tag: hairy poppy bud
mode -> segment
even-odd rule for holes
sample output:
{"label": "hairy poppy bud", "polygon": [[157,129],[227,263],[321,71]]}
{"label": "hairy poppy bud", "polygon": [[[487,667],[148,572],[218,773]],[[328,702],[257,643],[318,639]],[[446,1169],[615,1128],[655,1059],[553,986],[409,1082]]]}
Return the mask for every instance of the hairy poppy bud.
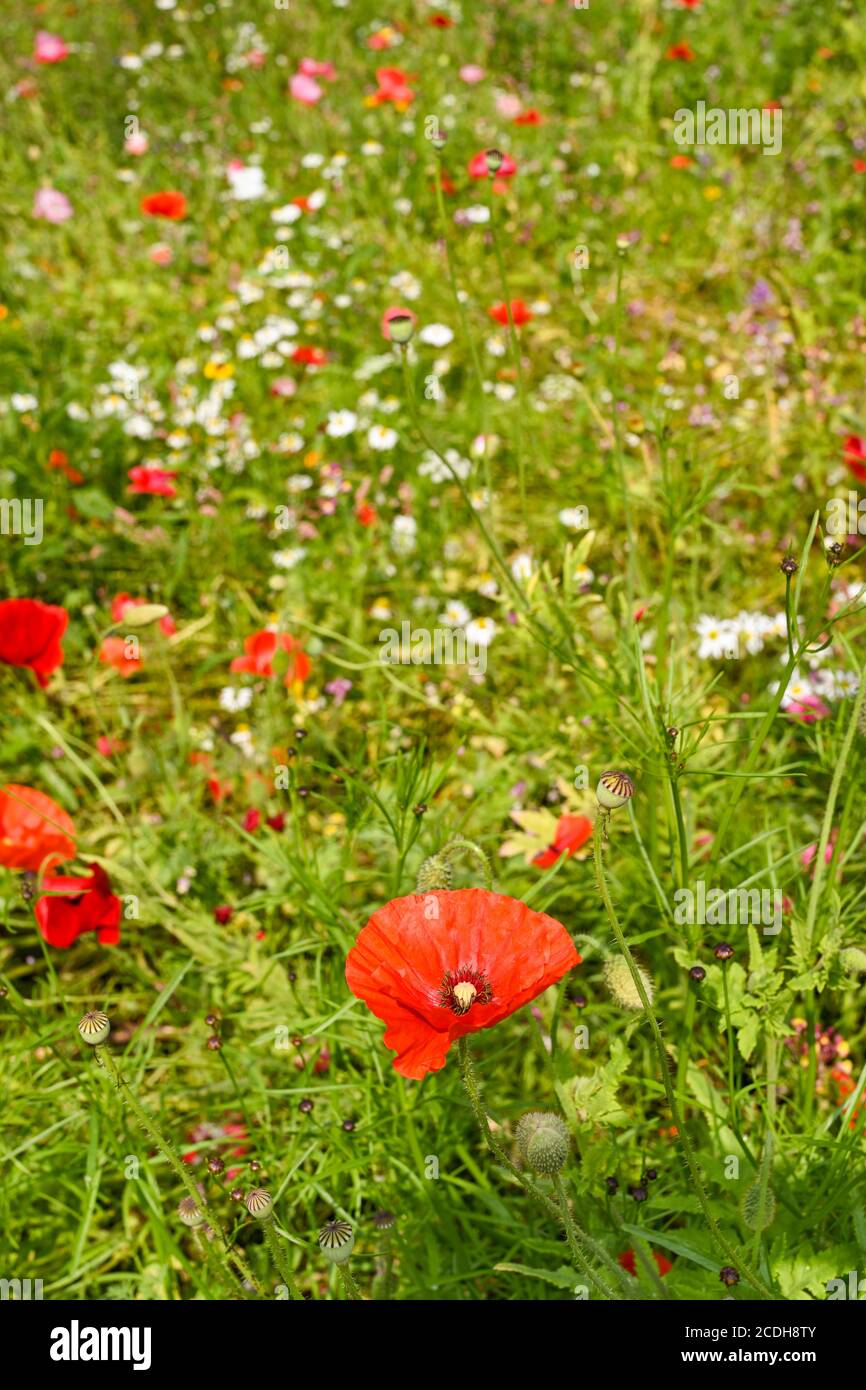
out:
{"label": "hairy poppy bud", "polygon": [[273,1205],[272,1197],[265,1189],[257,1188],[250,1191],[246,1198],[246,1205],[249,1215],[255,1219],[262,1221],[266,1220],[271,1216]]}
{"label": "hairy poppy bud", "polygon": [[741,1201],[741,1214],[745,1225],[752,1231],[761,1231],[769,1227],[775,1216],[776,1203],[774,1194],[770,1188],[766,1187],[762,1196],[760,1179],[749,1187],[744,1194]]}
{"label": "hairy poppy bud", "polygon": [[416,884],[416,892],[421,894],[437,890],[450,890],[453,884],[453,869],[450,861],[441,855],[434,855],[423,862],[418,874]]}
{"label": "hairy poppy bud", "polygon": [[521,1117],[516,1128],[516,1140],[519,1152],[524,1162],[537,1173],[544,1175],[552,1175],[560,1172],[567,1160],[570,1146],[569,1130],[561,1117],[551,1112],[529,1112]]}
{"label": "hairy poppy bud", "polygon": [[94,1046],[104,1043],[108,1039],[110,1032],[110,1022],[108,1016],[102,1011],[90,1011],[81,1018],[78,1024],[78,1031],[81,1038],[85,1043]]}
{"label": "hairy poppy bud", "polygon": [[495,148],[490,148],[485,151],[485,161],[488,172],[492,175],[498,173],[502,166],[504,159],[503,153],[499,150]]}
{"label": "hairy poppy bud", "polygon": [[[613,999],[623,1008],[631,1010],[643,1010],[644,1004],[625,957],[620,955],[611,957],[605,962],[604,969],[605,981]],[[648,1001],[652,1003],[654,993],[652,981],[648,974],[638,965],[636,969],[644,987]]]}
{"label": "hairy poppy bud", "polygon": [[857,946],[844,949],[840,954],[840,963],[847,974],[861,974],[866,973],[866,951]]}
{"label": "hairy poppy bud", "polygon": [[343,1264],[348,1260],[352,1253],[354,1246],[354,1232],[351,1224],[343,1220],[335,1219],[321,1228],[318,1237],[318,1243],[321,1250],[326,1259],[335,1264]]}
{"label": "hairy poppy bud", "polygon": [[620,808],[634,795],[634,786],[632,780],[625,773],[614,770],[603,772],[596,789],[596,795],[598,803],[604,810],[610,811]]}
{"label": "hairy poppy bud", "polygon": [[196,1228],[204,1224],[204,1216],[191,1196],[187,1195],[178,1203],[177,1214],[182,1223],[191,1228]]}

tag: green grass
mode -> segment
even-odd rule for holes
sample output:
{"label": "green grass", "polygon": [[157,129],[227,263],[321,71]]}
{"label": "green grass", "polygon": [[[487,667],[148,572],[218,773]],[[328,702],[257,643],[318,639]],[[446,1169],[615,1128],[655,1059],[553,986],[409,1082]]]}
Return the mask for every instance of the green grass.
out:
{"label": "green grass", "polygon": [[[854,5],[665,5],[463,4],[451,29],[430,26],[428,5],[226,4],[161,12],[150,3],[50,4],[36,15],[19,3],[4,17],[3,254],[0,284],[0,496],[44,498],[44,539],[0,538],[3,596],[40,598],[69,610],[64,664],[43,693],[29,672],[0,665],[0,780],[40,787],[74,817],[81,864],[102,863],[126,910],[119,947],[44,945],[17,875],[0,870],[4,1276],[42,1278],[49,1299],[225,1297],[220,1274],[174,1213],[185,1189],[75,1031],[81,1013],[105,1008],[121,1073],[177,1151],[201,1155],[192,1172],[270,1296],[277,1282],[259,1229],[228,1191],[267,1186],[300,1289],[315,1300],[347,1293],[314,1244],[319,1226],[338,1215],[356,1228],[351,1270],[364,1296],[406,1300],[569,1299],[585,1283],[553,1218],[484,1147],[453,1051],[444,1070],[417,1083],[395,1075],[379,1022],[346,989],[344,957],[373,910],[412,889],[422,862],[459,834],[490,856],[498,889],[558,918],[573,936],[584,964],[542,998],[471,1042],[485,1101],[507,1155],[525,1110],[559,1109],[573,1138],[564,1184],[580,1228],[610,1257],[637,1248],[636,1297],[718,1300],[724,1264],[675,1135],[652,1026],[609,996],[602,969],[616,945],[587,847],[547,872],[500,850],[524,831],[510,813],[595,814],[594,785],[607,767],[631,773],[635,800],[611,818],[604,870],[624,936],[654,984],[653,1008],[713,1223],[775,1299],[814,1299],[865,1259],[862,1091],[866,1053],[861,983],[842,951],[864,943],[864,720],[858,695],[833,693],[815,723],[791,718],[774,695],[788,649],[832,639],[828,669],[862,672],[864,618],[841,589],[864,582],[858,548],[825,559],[826,501],[858,485],[843,463],[843,436],[866,433],[862,399],[864,258],[862,86],[866,33]],[[433,626],[452,600],[497,624],[485,670],[379,662],[382,630]],[[783,104],[782,154],[736,145],[689,149],[690,167],[672,168],[674,112],[702,100],[721,108]],[[674,893],[698,882],[781,892],[787,901],[780,933],[678,922]],[[271,621],[302,642],[313,667],[302,694],[228,669],[246,637]],[[788,628],[735,660],[699,656],[698,619],[786,612],[785,554],[797,558]],[[97,660],[120,592],[167,606],[178,630],[138,629],[144,665],[129,681]],[[379,332],[384,309],[399,304],[455,336],[442,348],[415,339],[403,364]],[[854,1097],[816,1060],[795,1056],[795,1018],[841,1035]],[[245,354],[269,315],[292,320],[279,340],[326,350],[322,369]],[[502,197],[466,175],[470,158],[496,145],[519,163]],[[364,104],[380,66],[402,67],[417,95],[407,110]],[[315,109],[290,100],[287,82],[305,56],[335,64]],[[178,471],[174,498],[130,495],[127,471],[151,459]],[[228,161],[261,162],[268,194],[249,202],[229,198]],[[142,216],[140,198],[166,188],[184,192],[188,216],[175,224]],[[74,215],[60,226],[33,218],[33,197],[47,184],[68,196]],[[37,27],[61,34],[74,51],[53,67],[28,64]],[[139,400],[108,402],[109,363],[142,368]],[[776,1196],[766,1230],[746,1226],[740,1204],[757,1182]],[[516,344],[488,311],[506,297],[534,309]],[[424,462],[431,444],[472,464],[462,486]],[[505,92],[544,115],[543,125],[515,125],[495,104]],[[279,225],[270,213],[320,189],[325,205]],[[151,141],[146,155],[123,153],[132,115]],[[356,412],[354,433],[326,435],[329,412]],[[400,45],[371,51],[370,32],[399,25]],[[246,1127],[246,1138],[190,1137],[227,1122]],[[493,223],[454,223],[455,211],[487,205]],[[220,703],[225,686],[255,691],[247,709]],[[585,506],[589,530],[567,530],[559,511]],[[369,425],[397,430],[394,449],[374,450]],[[662,1281],[652,1278],[647,1246],[674,1262]],[[431,116],[449,131],[441,154],[424,135]],[[48,466],[50,451],[63,450],[81,483]],[[209,1175],[204,1161],[216,1153],[239,1175]],[[152,438],[123,429],[136,412],[152,422]],[[401,544],[399,516],[415,518],[414,548]],[[626,1193],[655,1167],[645,1203]],[[233,395],[209,397],[229,363]],[[470,62],[487,72],[474,86],[457,75]],[[533,557],[529,580],[511,573],[519,554]],[[155,242],[172,248],[169,266],[149,258]],[[298,385],[290,399],[269,390],[285,376]],[[262,46],[260,68],[230,58]],[[726,939],[736,954],[725,966],[712,953]],[[693,62],[664,56],[687,40]],[[467,859],[457,885],[481,882]],[[232,784],[217,802],[207,778]]]}

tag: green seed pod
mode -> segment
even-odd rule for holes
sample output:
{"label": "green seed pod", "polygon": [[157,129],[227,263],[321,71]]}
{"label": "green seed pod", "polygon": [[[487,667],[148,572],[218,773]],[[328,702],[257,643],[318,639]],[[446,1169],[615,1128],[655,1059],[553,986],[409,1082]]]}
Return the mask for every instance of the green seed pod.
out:
{"label": "green seed pod", "polygon": [[391,316],[388,322],[388,331],[391,341],[403,346],[409,342],[413,334],[414,326],[412,318],[409,314],[400,314]]}
{"label": "green seed pod", "polygon": [[321,1228],[318,1237],[318,1243],[321,1251],[327,1260],[335,1264],[344,1264],[350,1257],[354,1247],[355,1240],[353,1228],[349,1223],[343,1220],[335,1219]]}
{"label": "green seed pod", "polygon": [[110,1022],[108,1016],[102,1011],[90,1011],[81,1018],[78,1024],[78,1031],[82,1040],[91,1046],[95,1046],[106,1042],[110,1033]]}
{"label": "green seed pod", "polygon": [[597,801],[604,810],[611,811],[622,807],[634,794],[634,784],[628,775],[620,771],[610,770],[603,773],[597,785],[596,792]]}
{"label": "green seed pod", "polygon": [[487,169],[489,174],[494,175],[501,169],[504,160],[504,156],[502,152],[495,148],[490,148],[485,151],[485,160]]}
{"label": "green seed pod", "polygon": [[776,1207],[775,1197],[769,1186],[765,1189],[762,1200],[760,1180],[756,1180],[746,1191],[741,1200],[740,1208],[743,1221],[748,1228],[753,1231],[764,1230],[769,1227],[774,1219]]}
{"label": "green seed pod", "polygon": [[417,877],[416,886],[416,892],[420,894],[438,890],[451,890],[453,883],[453,869],[451,863],[440,855],[434,855],[425,860],[422,864]]}
{"label": "green seed pod", "polygon": [[[624,955],[610,956],[604,965],[605,981],[613,999],[622,1008],[635,1011],[643,1009],[644,1005]],[[653,1002],[654,990],[650,976],[638,965],[636,969],[644,987],[649,1003]]]}
{"label": "green seed pod", "polygon": [[527,1112],[518,1122],[516,1130],[516,1141],[520,1155],[526,1165],[540,1175],[552,1175],[560,1172],[567,1160],[570,1147],[570,1136],[567,1126],[561,1117],[551,1112]]}
{"label": "green seed pod", "polygon": [[182,1223],[191,1228],[197,1228],[204,1224],[205,1217],[191,1196],[187,1195],[178,1203],[177,1214]]}
{"label": "green seed pod", "polygon": [[249,1215],[257,1220],[263,1221],[268,1219],[272,1214],[273,1202],[271,1195],[264,1189],[258,1188],[250,1191],[246,1197],[245,1202]]}
{"label": "green seed pod", "polygon": [[167,616],[169,611],[165,605],[155,603],[151,604],[128,605],[125,609],[120,624],[125,628],[135,628],[147,626]]}

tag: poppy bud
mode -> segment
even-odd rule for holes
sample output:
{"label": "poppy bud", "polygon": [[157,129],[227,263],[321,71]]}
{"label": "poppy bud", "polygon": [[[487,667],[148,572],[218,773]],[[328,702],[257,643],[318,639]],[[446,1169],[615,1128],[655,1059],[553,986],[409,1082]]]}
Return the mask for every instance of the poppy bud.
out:
{"label": "poppy bud", "polygon": [[492,175],[498,173],[502,166],[504,160],[504,156],[502,152],[495,148],[491,148],[485,151],[485,161],[488,172]]}
{"label": "poppy bud", "polygon": [[269,1219],[272,1213],[273,1201],[271,1196],[265,1189],[257,1188],[250,1191],[246,1198],[246,1205],[249,1215],[257,1220],[263,1221]]}
{"label": "poppy bud", "polygon": [[734,1267],[726,1266],[719,1271],[719,1275],[720,1281],[728,1287],[731,1287],[739,1283],[740,1276],[738,1272]]}
{"label": "poppy bud", "polygon": [[204,1216],[191,1196],[186,1195],[179,1203],[177,1209],[177,1214],[182,1223],[191,1228],[196,1228],[204,1224]]}
{"label": "poppy bud", "polygon": [[404,345],[408,343],[412,336],[414,326],[412,317],[407,314],[395,314],[389,320],[389,334],[392,341],[400,345]]}
{"label": "poppy bud", "polygon": [[353,1228],[347,1221],[335,1219],[322,1227],[318,1235],[318,1243],[321,1251],[327,1260],[335,1264],[343,1264],[351,1257],[355,1241]]}
{"label": "poppy bud", "polygon": [[596,795],[598,803],[605,810],[610,811],[620,808],[634,795],[634,785],[630,778],[623,772],[612,770],[603,773],[596,788]]}
{"label": "poppy bud", "polygon": [[418,873],[416,884],[416,892],[422,894],[437,890],[451,890],[453,883],[453,869],[450,861],[440,855],[434,855],[424,861]]}
{"label": "poppy bud", "polygon": [[[644,1007],[641,997],[626,960],[622,955],[610,957],[605,963],[604,970],[606,984],[615,1002],[625,1009],[640,1010]],[[654,992],[651,977],[639,966],[635,966],[643,985],[648,1001],[652,1003]]]}
{"label": "poppy bud", "polygon": [[569,1131],[561,1117],[551,1112],[529,1112],[521,1117],[516,1128],[516,1140],[519,1152],[524,1162],[537,1173],[544,1175],[558,1174],[567,1161],[570,1145]]}
{"label": "poppy bud", "polygon": [[750,1230],[755,1231],[763,1230],[770,1226],[775,1216],[776,1202],[772,1191],[767,1185],[762,1196],[761,1189],[761,1181],[757,1180],[745,1192],[741,1201],[741,1213],[744,1223]]}
{"label": "poppy bud", "polygon": [[442,130],[438,130],[431,138],[431,143],[433,147],[437,152],[441,152],[445,147],[447,143],[447,136]]}
{"label": "poppy bud", "polygon": [[108,1039],[110,1031],[110,1022],[107,1015],[100,1011],[90,1011],[81,1018],[78,1024],[78,1031],[81,1038],[85,1043],[94,1046],[104,1043]]}
{"label": "poppy bud", "polygon": [[128,604],[124,609],[121,622],[123,627],[134,628],[147,626],[167,616],[169,611],[163,604],[148,604]]}
{"label": "poppy bud", "polygon": [[866,951],[859,947],[850,947],[843,950],[840,954],[840,963],[847,974],[859,974],[866,973]]}

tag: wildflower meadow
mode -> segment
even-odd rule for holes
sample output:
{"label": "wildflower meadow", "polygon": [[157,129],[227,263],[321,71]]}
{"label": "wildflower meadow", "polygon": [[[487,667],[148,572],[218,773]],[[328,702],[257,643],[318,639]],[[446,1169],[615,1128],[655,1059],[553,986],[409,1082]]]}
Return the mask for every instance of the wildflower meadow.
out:
{"label": "wildflower meadow", "polygon": [[866,309],[866,25],[861,0],[583,0],[40,0],[6,0],[2,29],[3,254],[0,275],[0,1292],[4,1301],[75,1305],[54,1331],[51,1361],[107,1359],[84,1305],[136,1305],[107,1319],[140,1325],[157,1303],[566,1303],[577,1335],[610,1303],[690,1322],[685,1347],[726,1318],[747,1360],[814,1360],[816,1306],[866,1298],[866,788],[866,571]]}

